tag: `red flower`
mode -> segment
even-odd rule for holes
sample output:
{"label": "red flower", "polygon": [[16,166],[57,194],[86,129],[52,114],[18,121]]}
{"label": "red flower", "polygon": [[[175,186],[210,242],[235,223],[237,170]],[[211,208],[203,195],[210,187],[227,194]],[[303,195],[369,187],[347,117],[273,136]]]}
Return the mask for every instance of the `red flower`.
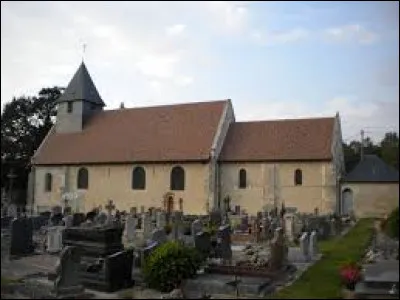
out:
{"label": "red flower", "polygon": [[356,283],[360,281],[361,279],[361,270],[359,266],[353,263],[349,264],[347,264],[343,266],[340,270],[340,275],[344,285],[348,288],[352,290],[355,288]]}

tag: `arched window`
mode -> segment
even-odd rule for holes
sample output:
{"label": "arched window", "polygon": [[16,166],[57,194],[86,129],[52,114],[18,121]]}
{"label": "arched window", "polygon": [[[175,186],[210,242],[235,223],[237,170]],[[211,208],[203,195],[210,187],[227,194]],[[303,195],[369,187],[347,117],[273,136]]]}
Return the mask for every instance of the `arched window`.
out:
{"label": "arched window", "polygon": [[80,168],[78,172],[77,181],[77,188],[80,189],[88,189],[88,170],[85,168]]}
{"label": "arched window", "polygon": [[172,169],[170,179],[170,189],[173,190],[184,190],[185,184],[185,175],[183,167],[177,166]]}
{"label": "arched window", "polygon": [[146,175],[145,171],[143,167],[136,167],[133,169],[132,176],[132,189],[137,190],[143,190],[145,189],[146,181]]}
{"label": "arched window", "polygon": [[239,188],[246,188],[247,184],[247,177],[246,170],[242,169],[240,169],[239,174]]}
{"label": "arched window", "polygon": [[294,179],[295,185],[302,185],[302,171],[300,169],[296,169],[295,172],[294,177],[295,177]]}
{"label": "arched window", "polygon": [[46,192],[50,192],[52,189],[52,175],[50,173],[46,173],[45,176],[45,190]]}

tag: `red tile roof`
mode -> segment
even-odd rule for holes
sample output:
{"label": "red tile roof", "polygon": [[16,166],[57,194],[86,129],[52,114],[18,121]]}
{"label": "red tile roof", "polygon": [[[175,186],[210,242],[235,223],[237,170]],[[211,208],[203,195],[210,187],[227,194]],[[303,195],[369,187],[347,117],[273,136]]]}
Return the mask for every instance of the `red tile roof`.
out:
{"label": "red tile roof", "polygon": [[177,161],[192,161],[208,160],[214,138],[227,101],[204,102],[152,107],[112,110],[101,112],[92,117],[85,126],[83,132],[73,133],[57,133],[53,130],[39,149],[32,162],[37,165],[52,165],[92,163],[158,162]]}
{"label": "red tile roof", "polygon": [[316,118],[312,119],[300,119],[248,122],[239,122],[231,124],[220,157],[220,161],[261,161],[310,160],[328,160],[332,158],[331,151],[332,140],[335,118]]}

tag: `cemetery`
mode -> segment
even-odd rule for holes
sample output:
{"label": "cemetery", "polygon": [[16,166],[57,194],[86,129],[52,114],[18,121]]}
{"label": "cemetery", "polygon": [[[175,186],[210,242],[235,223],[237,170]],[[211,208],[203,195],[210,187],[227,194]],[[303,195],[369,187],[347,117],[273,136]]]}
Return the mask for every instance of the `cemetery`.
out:
{"label": "cemetery", "polygon": [[[25,214],[3,216],[1,221],[2,241],[2,297],[18,299],[23,298],[37,299],[78,298],[108,299],[113,298],[205,299],[232,298],[242,299],[251,298],[346,298],[338,271],[344,261],[353,260],[361,263],[359,280],[352,282],[351,297],[371,298],[375,296],[398,297],[398,239],[389,238],[381,229],[382,225],[373,226],[373,221],[368,219],[356,220],[352,217],[298,213],[296,209],[281,207],[251,215],[238,211],[233,212],[228,209],[215,210],[203,216],[186,215],[181,211],[165,211],[160,208],[147,209],[132,207],[129,213],[118,211],[111,200],[104,205],[105,211],[98,207],[85,214],[73,211],[68,207],[55,206],[50,212],[29,216]],[[330,282],[331,286],[326,286],[325,282]]]}

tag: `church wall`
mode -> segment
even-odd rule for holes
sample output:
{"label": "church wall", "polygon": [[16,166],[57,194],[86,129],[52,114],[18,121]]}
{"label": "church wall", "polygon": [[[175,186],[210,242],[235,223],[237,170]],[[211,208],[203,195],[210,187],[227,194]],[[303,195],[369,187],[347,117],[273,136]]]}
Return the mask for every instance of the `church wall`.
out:
{"label": "church wall", "polygon": [[[103,208],[109,199],[113,200],[118,210],[124,210],[129,211],[130,207],[136,206],[139,211],[142,204],[145,208],[154,207],[163,207],[163,195],[170,191],[170,173],[172,168],[177,165],[183,167],[185,171],[185,191],[172,191],[175,195],[174,208],[179,210],[179,198],[183,198],[183,209],[186,214],[198,214],[206,212],[209,188],[208,177],[209,165],[205,163],[191,163],[189,164],[169,164],[113,165],[105,165],[87,166],[89,177],[89,188],[86,190],[77,190],[77,174],[80,166],[71,166],[69,172],[69,178],[65,181],[69,183],[69,188],[66,192],[74,192],[78,194],[80,199],[82,210],[87,211],[102,204]],[[35,206],[40,205],[59,205],[62,193],[56,186],[51,193],[45,192],[44,187],[45,173],[49,171],[58,175],[66,174],[66,167],[48,167],[38,166],[36,176]],[[131,188],[132,176],[132,169],[137,166],[142,166],[146,172],[146,186],[145,190],[134,190]]]}
{"label": "church wall", "polygon": [[344,183],[342,186],[342,191],[348,188],[351,189],[353,197],[353,210],[357,218],[370,217],[382,217],[386,214],[388,214],[399,205],[399,183]]}
{"label": "church wall", "polygon": [[[297,207],[300,212],[307,212],[312,213],[317,206],[320,213],[325,213],[332,212],[336,206],[336,186],[333,174],[333,166],[331,162],[281,162],[279,163],[221,163],[220,167],[221,185],[221,198],[229,196],[231,200],[231,208],[234,209],[235,205],[240,205],[241,209],[245,209],[248,213],[255,213],[268,206],[272,207],[274,203],[274,198],[279,208],[283,201],[286,207]],[[239,171],[241,168],[245,169],[247,174],[247,187],[243,189],[239,188]],[[303,181],[301,186],[295,186],[294,181],[294,173],[296,169],[302,169]]]}

